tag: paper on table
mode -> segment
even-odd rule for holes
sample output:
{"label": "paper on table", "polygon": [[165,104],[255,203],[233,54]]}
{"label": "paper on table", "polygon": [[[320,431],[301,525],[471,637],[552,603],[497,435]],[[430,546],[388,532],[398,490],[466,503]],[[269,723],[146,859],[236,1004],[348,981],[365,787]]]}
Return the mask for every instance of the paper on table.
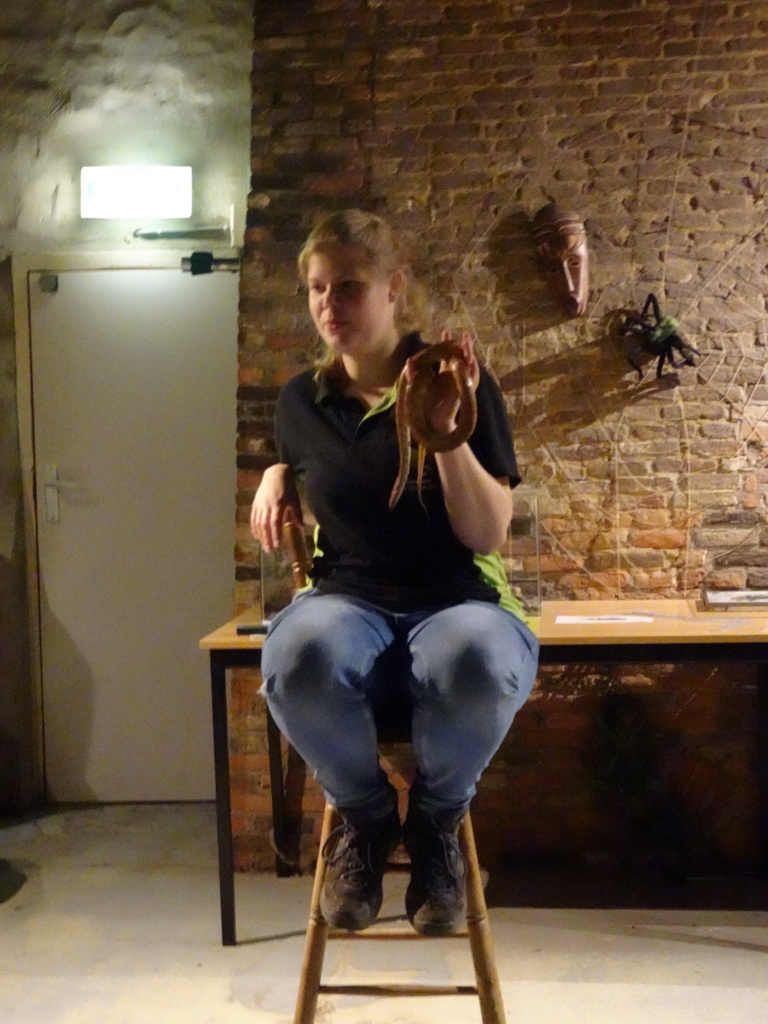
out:
{"label": "paper on table", "polygon": [[557,615],[555,621],[557,624],[616,623],[649,623],[654,621],[652,616],[648,615],[630,614],[612,614],[608,615]]}

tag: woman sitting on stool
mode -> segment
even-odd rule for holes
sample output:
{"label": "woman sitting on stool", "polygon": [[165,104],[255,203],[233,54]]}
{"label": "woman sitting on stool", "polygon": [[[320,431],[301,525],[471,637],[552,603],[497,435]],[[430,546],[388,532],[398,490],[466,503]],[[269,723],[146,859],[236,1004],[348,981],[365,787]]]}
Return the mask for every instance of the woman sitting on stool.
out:
{"label": "woman sitting on stool", "polygon": [[[350,209],[328,217],[312,231],[299,257],[299,272],[308,289],[309,311],[327,350],[318,368],[299,373],[279,391],[276,415],[277,463],[266,470],[252,504],[251,529],[267,553],[280,545],[282,524],[288,515],[301,522],[298,479],[318,525],[310,585],[271,621],[262,656],[263,694],[280,729],[310,767],[343,821],[322,853],[329,863],[321,906],[329,926],[357,931],[374,923],[382,903],[382,878],[389,855],[402,839],[412,862],[405,909],[414,928],[425,935],[447,934],[459,928],[464,912],[464,865],[456,833],[480,778],[534,684],[539,646],[508,586],[499,552],[513,512],[511,488],[520,481],[505,406],[495,382],[474,356],[472,338],[465,333],[459,343],[477,403],[477,423],[467,442],[428,457],[422,474],[413,473],[392,509],[389,500],[400,462],[394,403],[402,370],[425,345],[418,333],[418,291],[387,223],[376,215]],[[383,706],[408,707],[416,768],[404,823],[399,820],[397,796],[378,759],[376,716]],[[436,375],[429,421],[435,434],[450,434],[455,428],[460,399],[448,372]]]}

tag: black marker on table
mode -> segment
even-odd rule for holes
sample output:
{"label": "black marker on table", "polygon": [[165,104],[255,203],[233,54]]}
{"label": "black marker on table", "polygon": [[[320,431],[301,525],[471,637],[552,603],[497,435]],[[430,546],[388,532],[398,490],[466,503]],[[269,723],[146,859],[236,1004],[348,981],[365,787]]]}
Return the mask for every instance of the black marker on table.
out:
{"label": "black marker on table", "polygon": [[239,635],[266,635],[270,621],[264,621],[266,622],[247,624],[241,624],[236,627],[236,633]]}

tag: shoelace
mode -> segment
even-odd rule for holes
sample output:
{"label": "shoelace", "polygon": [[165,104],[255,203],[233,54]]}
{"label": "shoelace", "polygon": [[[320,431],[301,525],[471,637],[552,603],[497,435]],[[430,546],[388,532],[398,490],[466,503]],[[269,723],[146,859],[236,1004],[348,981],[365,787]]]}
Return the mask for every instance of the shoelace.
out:
{"label": "shoelace", "polygon": [[370,860],[370,843],[364,843],[366,855],[365,859],[361,854],[359,848],[364,842],[358,830],[344,822],[331,831],[321,851],[321,855],[329,867],[334,866],[343,860],[347,860],[343,873],[345,877],[359,873],[365,870],[373,870]]}
{"label": "shoelace", "polygon": [[435,894],[450,893],[457,892],[466,875],[466,863],[459,847],[458,840],[454,835],[439,831],[432,841],[436,844],[429,852],[429,877]]}

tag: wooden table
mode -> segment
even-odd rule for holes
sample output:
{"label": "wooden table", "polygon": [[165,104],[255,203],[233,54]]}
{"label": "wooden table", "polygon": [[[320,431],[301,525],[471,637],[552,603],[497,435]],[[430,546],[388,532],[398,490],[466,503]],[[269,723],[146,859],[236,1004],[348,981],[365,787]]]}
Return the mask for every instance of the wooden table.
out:
{"label": "wooden table", "polygon": [[[692,661],[745,661],[757,666],[758,722],[758,781],[760,796],[761,867],[768,875],[768,611],[751,608],[722,612],[705,611],[696,599],[648,600],[544,601],[540,619],[530,622],[541,642],[540,665],[566,665],[581,663],[682,663]],[[227,671],[237,667],[259,668],[264,637],[238,635],[237,626],[259,621],[258,610],[249,610],[203,638],[198,646],[210,653],[222,938],[224,946],[236,943],[227,714]],[[267,727],[275,845],[278,850],[285,850],[286,820],[279,730],[267,712]],[[277,875],[290,875],[292,868],[277,855]]]}

